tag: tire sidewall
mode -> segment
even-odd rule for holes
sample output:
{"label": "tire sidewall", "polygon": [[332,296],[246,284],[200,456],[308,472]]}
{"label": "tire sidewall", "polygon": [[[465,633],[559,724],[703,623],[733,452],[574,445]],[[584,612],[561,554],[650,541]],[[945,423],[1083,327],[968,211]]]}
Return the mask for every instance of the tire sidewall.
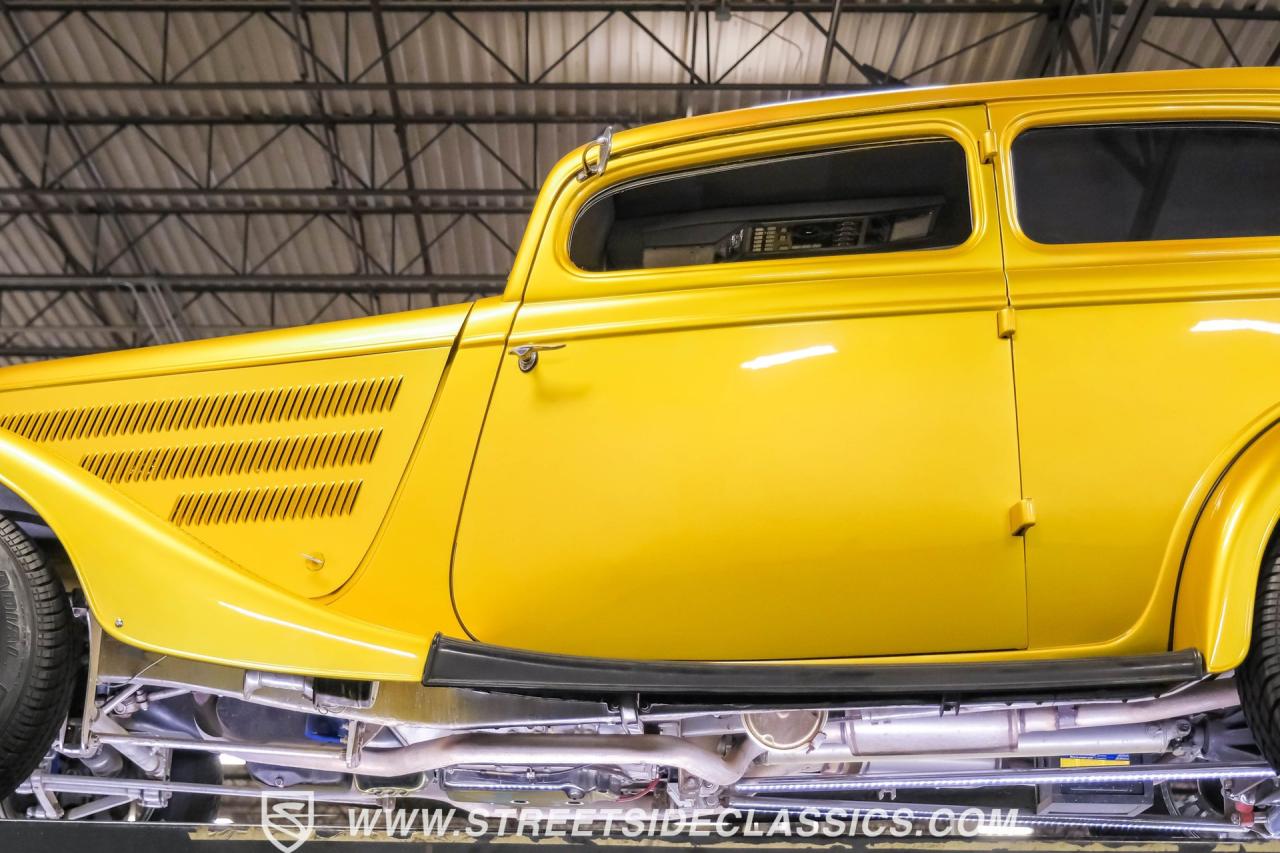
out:
{"label": "tire sidewall", "polygon": [[42,551],[9,519],[0,514],[0,796],[6,796],[36,768],[56,738],[66,716],[72,690],[75,647],[70,608],[63,583],[44,558]]}
{"label": "tire sidewall", "polygon": [[35,634],[38,620],[36,605],[24,576],[25,572],[10,553],[7,543],[0,540],[0,731],[7,729],[19,705],[22,691],[29,682],[34,661]]}

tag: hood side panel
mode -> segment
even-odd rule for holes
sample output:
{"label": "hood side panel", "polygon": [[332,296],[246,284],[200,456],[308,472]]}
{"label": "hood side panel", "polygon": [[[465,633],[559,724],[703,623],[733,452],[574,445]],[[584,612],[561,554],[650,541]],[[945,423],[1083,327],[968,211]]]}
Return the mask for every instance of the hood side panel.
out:
{"label": "hood side panel", "polygon": [[451,348],[447,344],[339,357],[317,358],[37,387],[0,393],[0,426],[96,477],[165,522],[179,528],[245,570],[298,596],[319,597],[338,589],[357,570],[384,519],[421,432]]}

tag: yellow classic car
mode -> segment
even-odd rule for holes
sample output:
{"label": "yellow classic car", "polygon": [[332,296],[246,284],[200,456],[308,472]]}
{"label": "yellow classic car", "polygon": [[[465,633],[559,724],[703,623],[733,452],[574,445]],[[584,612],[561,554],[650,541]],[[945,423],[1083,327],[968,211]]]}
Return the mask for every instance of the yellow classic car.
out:
{"label": "yellow classic car", "polygon": [[606,133],[566,156],[547,176],[502,297],[402,314],[0,369],[0,480],[9,492],[0,541],[0,789],[10,813],[55,818],[125,792],[140,816],[183,820],[210,814],[219,754],[243,758],[264,789],[297,785],[348,802],[409,795],[473,808],[536,804],[772,809],[863,801],[884,790],[964,787],[977,806],[989,788],[1016,786],[1039,817],[1219,833],[1266,832],[1280,753],[1280,293],[1280,69],[1234,69],[1070,78],[900,90],[774,105]]}

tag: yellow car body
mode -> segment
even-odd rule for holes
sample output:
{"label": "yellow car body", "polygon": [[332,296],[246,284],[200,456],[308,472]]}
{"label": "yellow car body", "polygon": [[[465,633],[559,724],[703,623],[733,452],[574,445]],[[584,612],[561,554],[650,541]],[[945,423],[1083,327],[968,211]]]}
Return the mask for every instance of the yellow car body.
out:
{"label": "yellow car body", "polygon": [[[1280,237],[1043,246],[1022,233],[1011,183],[1013,141],[1029,128],[1107,121],[1280,121],[1280,69],[1237,69],[1052,79],[876,93],[762,107],[619,131],[601,174],[578,179],[600,148],[574,150],[547,177],[502,297],[417,312],[5,368],[0,374],[0,478],[47,521],[66,548],[93,613],[109,635],[143,649],[239,667],[343,678],[419,681],[435,633],[534,651],[635,659],[939,663],[1117,656],[1197,649],[1212,673],[1233,669],[1247,653],[1257,574],[1280,509],[1280,253]],[[568,259],[569,230],[585,203],[607,188],[648,175],[842,145],[927,136],[954,139],[967,158],[973,234],[955,248],[605,272],[583,272]],[[522,372],[511,349],[543,343],[536,370]]]}

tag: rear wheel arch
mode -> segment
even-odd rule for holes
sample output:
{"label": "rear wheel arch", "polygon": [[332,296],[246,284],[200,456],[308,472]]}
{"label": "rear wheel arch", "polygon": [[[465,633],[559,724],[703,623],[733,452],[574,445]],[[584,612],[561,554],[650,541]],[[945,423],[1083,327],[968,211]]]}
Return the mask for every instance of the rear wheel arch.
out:
{"label": "rear wheel arch", "polygon": [[1195,501],[1195,513],[1181,554],[1171,629],[1171,649],[1196,648],[1203,653],[1208,671],[1223,672],[1239,666],[1247,655],[1251,641],[1259,578],[1275,543],[1280,519],[1280,418],[1269,416],[1262,427],[1236,446],[1201,500]]}

